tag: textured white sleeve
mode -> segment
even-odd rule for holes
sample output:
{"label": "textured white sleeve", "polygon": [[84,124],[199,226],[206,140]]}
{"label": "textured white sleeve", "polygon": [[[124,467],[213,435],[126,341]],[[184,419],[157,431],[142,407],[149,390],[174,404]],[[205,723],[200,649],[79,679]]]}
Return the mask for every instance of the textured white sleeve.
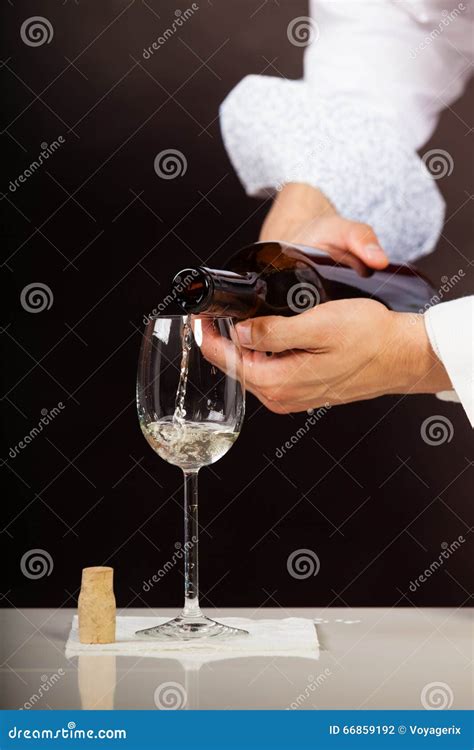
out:
{"label": "textured white sleeve", "polygon": [[466,412],[472,426],[474,427],[474,295],[433,306],[424,315],[425,324],[432,348],[442,362],[450,378],[455,392],[443,392],[437,395],[444,400],[456,400],[449,396],[455,394]]}
{"label": "textured white sleeve", "polygon": [[444,203],[432,178],[416,153],[397,131],[391,120],[368,108],[366,104],[340,96],[314,101],[309,86],[303,81],[289,81],[273,77],[247,76],[234,89],[221,106],[221,125],[224,142],[234,167],[248,194],[256,196],[265,195],[265,191],[279,189],[287,182],[306,183],[320,189],[344,217],[371,224],[391,261],[405,261],[429,253],[436,244],[444,220]]}
{"label": "textured white sleeve", "polygon": [[[433,14],[427,18],[413,11],[419,4],[403,0],[311,0],[311,18],[297,18],[285,29],[278,30],[283,44],[300,43],[305,32],[313,37],[305,52],[305,78],[297,82],[270,76],[247,75],[231,92],[221,106],[221,125],[225,146],[248,195],[262,196],[290,182],[304,182],[322,190],[344,217],[371,224],[392,261],[408,261],[432,251],[439,237],[444,217],[444,203],[434,179],[416,152],[430,136],[442,109],[461,93],[470,71],[466,61],[472,51],[472,22],[464,3],[449,15],[434,3],[423,3]],[[434,27],[436,35],[427,34]]]}

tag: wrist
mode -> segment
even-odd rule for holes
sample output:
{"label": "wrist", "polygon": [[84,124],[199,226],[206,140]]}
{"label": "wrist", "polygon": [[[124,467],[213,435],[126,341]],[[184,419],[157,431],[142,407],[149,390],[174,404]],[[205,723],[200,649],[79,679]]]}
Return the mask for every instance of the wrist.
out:
{"label": "wrist", "polygon": [[326,196],[317,188],[305,183],[286,183],[275,199],[275,203],[283,205],[289,204],[293,212],[298,209],[305,217],[310,216],[315,219],[325,217],[338,215],[336,209]]}
{"label": "wrist", "polygon": [[453,389],[449,377],[441,361],[432,349],[423,318],[422,314],[398,313],[391,313],[393,338],[391,347],[392,353],[390,365],[392,382],[391,393],[436,393],[440,391]]}
{"label": "wrist", "polygon": [[288,183],[276,196],[272,206],[264,221],[260,234],[260,240],[265,241],[279,240],[294,243],[313,245],[316,229],[321,223],[324,218],[338,216],[337,212],[321,191],[309,185],[301,183]]}

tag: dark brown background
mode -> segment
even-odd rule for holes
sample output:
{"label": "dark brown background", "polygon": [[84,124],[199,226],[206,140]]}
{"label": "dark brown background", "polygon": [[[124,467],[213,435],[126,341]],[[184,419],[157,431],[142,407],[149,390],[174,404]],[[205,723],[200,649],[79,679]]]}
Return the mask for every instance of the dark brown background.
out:
{"label": "dark brown background", "polygon": [[[160,301],[167,280],[178,268],[202,261],[217,248],[216,266],[234,249],[256,238],[268,204],[247,198],[233,173],[219,136],[218,105],[245,73],[301,76],[303,51],[287,42],[286,29],[290,19],[307,13],[306,2],[203,0],[193,18],[147,61],[141,54],[171,23],[177,6],[171,2],[68,1],[4,4],[1,78],[3,85],[2,226],[8,260],[3,269],[9,306],[3,336],[5,361],[6,489],[2,545],[9,553],[8,579],[2,585],[5,606],[73,605],[82,567],[107,562],[115,567],[118,605],[180,605],[183,579],[178,565],[147,593],[141,587],[172,555],[183,530],[179,473],[154,455],[139,431],[133,399],[141,317]],[[461,605],[469,601],[468,542],[415,595],[407,587],[440,553],[442,544],[463,535],[470,543],[473,473],[471,432],[461,407],[422,396],[384,399],[332,409],[282,460],[274,452],[304,423],[306,415],[283,417],[267,413],[251,396],[243,434],[228,456],[201,476],[201,577],[203,605]],[[464,98],[445,114],[429,147],[448,149],[454,160],[454,173],[439,182],[448,204],[446,229],[435,254],[420,264],[436,284],[462,269],[466,275],[451,296],[472,292],[472,85]],[[184,177],[160,181],[152,168],[156,153],[169,147],[183,151],[189,164]],[[20,25],[33,13],[49,18],[55,33],[49,45],[28,48],[19,38]],[[40,144],[61,136],[67,140],[58,152],[14,194],[7,186],[39,154]],[[19,302],[22,288],[35,280],[49,285],[55,296],[51,309],[35,315],[25,311]],[[296,581],[287,573],[288,554],[303,547],[315,551],[322,565],[318,576]],[[20,574],[20,558],[31,548],[45,549],[55,561],[51,575],[32,581]],[[420,438],[420,425],[431,415],[445,415],[454,425],[452,441],[431,447]],[[15,460],[7,452],[38,423],[43,408],[51,409],[61,400],[67,407]]]}

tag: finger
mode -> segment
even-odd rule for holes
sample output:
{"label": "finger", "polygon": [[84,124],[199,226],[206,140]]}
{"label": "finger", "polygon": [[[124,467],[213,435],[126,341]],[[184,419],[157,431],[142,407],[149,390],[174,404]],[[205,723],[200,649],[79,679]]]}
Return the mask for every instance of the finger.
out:
{"label": "finger", "polygon": [[327,335],[326,324],[326,315],[322,305],[292,317],[269,316],[246,320],[237,324],[236,329],[239,340],[242,347],[261,352],[281,352],[297,349],[313,349],[318,347],[318,341],[323,345]]}
{"label": "finger", "polygon": [[[242,364],[240,354],[240,346],[235,331],[231,329],[229,338],[219,330],[219,322],[203,317],[198,320],[193,318],[193,327],[196,341],[200,348],[202,354],[206,360],[228,375],[235,378],[242,379]],[[196,325],[199,321],[200,331],[196,331]]]}
{"label": "finger", "polygon": [[[287,377],[289,369],[284,355],[276,355],[272,357],[268,357],[266,352],[256,351],[241,347],[236,331],[234,342],[219,333],[213,321],[201,318],[202,333],[199,337],[201,352],[205,359],[223,372],[234,377],[238,377],[252,393],[258,388],[267,388]],[[239,350],[236,355],[236,346]]]}
{"label": "finger", "polygon": [[372,228],[368,225],[344,220],[344,227],[342,228],[345,235],[345,243],[348,249],[370,267],[376,269],[381,269],[386,267],[389,261],[378,240],[377,236]]}
{"label": "finger", "polygon": [[351,251],[347,250],[341,250],[340,248],[327,245],[324,249],[336,263],[344,265],[354,269],[361,277],[368,277],[373,274],[373,270],[366,265],[360,258]]}
{"label": "finger", "polygon": [[[339,216],[331,216],[321,220],[316,228],[316,235],[312,244],[318,245],[327,252],[337,261],[353,268],[362,276],[372,275],[371,268],[382,268],[389,262],[381,247],[375,232],[369,225],[345,219]],[[326,238],[325,242],[318,241],[318,236]]]}

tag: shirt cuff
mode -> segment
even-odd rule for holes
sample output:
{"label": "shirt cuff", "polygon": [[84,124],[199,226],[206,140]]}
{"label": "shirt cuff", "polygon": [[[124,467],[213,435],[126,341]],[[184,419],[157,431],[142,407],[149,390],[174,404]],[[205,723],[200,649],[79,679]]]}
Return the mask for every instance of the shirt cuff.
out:
{"label": "shirt cuff", "polygon": [[219,110],[223,140],[234,167],[248,194],[258,196],[280,189],[287,182],[303,182],[319,188],[345,218],[371,224],[391,260],[403,262],[428,253],[434,248],[441,231],[444,215],[444,202],[433,179],[418,156],[398,132],[393,122],[361,102],[341,96],[315,98],[314,91],[303,81],[290,81],[272,77],[251,75],[243,79],[226,98]]}
{"label": "shirt cuff", "polygon": [[[424,320],[427,332],[432,348],[442,362],[449,376],[455,392],[465,411],[473,428],[474,426],[474,295],[433,306],[424,315]],[[450,392],[442,392],[437,396],[445,400],[452,400]]]}

